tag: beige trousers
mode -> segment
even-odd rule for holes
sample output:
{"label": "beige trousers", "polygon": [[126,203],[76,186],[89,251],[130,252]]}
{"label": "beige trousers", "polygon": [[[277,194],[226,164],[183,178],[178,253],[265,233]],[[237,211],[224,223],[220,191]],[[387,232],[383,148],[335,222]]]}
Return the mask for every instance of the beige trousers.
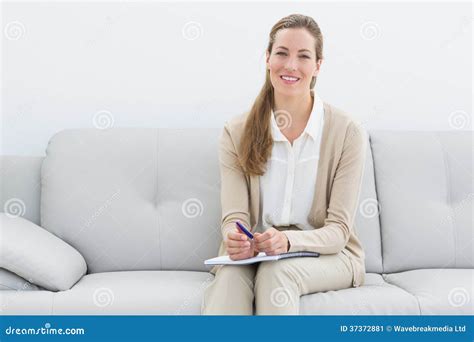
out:
{"label": "beige trousers", "polygon": [[312,293],[343,289],[352,287],[353,274],[349,258],[341,252],[337,254],[321,255],[317,258],[311,257],[298,257],[247,265],[223,265],[217,271],[214,279],[205,290],[202,302],[201,315],[264,315],[298,315],[300,296]]}

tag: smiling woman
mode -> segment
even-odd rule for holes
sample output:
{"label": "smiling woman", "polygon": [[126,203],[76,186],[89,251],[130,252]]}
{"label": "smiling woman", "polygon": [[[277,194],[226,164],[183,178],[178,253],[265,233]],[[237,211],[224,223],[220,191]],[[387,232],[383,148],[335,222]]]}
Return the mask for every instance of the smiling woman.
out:
{"label": "smiling woman", "polygon": [[[269,41],[266,51],[266,75],[265,82],[248,116],[242,147],[242,163],[246,172],[253,174],[260,175],[264,174],[264,167],[272,148],[272,138],[270,132],[270,118],[272,109],[278,114],[276,117],[283,134],[288,135],[290,142],[301,133],[307,123],[312,106],[312,99],[310,90],[314,88],[323,58],[323,39],[321,31],[318,25],[311,17],[295,14],[282,19],[273,26],[269,36]],[[255,141],[262,142],[255,145]]]}
{"label": "smiling woman", "polygon": [[[322,101],[313,89],[321,67],[323,40],[319,25],[310,17],[294,13],[278,21],[271,30],[266,53],[266,80],[250,111],[234,118],[225,125],[220,141],[219,159],[221,172],[222,242],[218,255],[228,255],[233,260],[247,259],[261,252],[272,255],[290,252],[307,251],[320,253],[318,258],[299,257],[247,265],[219,265],[210,270],[216,276],[205,292],[202,308],[202,314],[253,314],[255,301],[255,313],[264,315],[285,314],[299,314],[299,296],[312,293],[363,285],[365,273],[365,257],[361,244],[354,231],[354,220],[362,179],[367,141],[366,134],[351,118],[340,110]],[[250,229],[255,237],[251,240],[236,228],[237,220]]]}

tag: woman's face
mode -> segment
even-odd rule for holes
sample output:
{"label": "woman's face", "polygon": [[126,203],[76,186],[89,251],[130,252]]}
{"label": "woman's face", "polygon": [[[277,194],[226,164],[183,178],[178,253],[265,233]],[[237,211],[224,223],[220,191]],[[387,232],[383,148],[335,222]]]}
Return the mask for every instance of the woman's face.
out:
{"label": "woman's face", "polygon": [[310,90],[310,85],[313,76],[317,76],[319,72],[321,61],[316,62],[315,41],[314,37],[304,28],[288,28],[277,31],[271,53],[267,51],[266,56],[266,65],[270,72],[270,78],[275,91],[284,95],[289,96],[301,95]]}

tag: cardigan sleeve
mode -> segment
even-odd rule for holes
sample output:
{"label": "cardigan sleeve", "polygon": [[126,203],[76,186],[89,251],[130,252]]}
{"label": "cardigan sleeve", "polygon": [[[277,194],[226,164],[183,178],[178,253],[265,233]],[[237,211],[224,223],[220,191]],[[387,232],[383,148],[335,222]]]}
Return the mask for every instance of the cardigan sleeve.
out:
{"label": "cardigan sleeve", "polygon": [[222,211],[221,230],[224,241],[227,237],[227,233],[236,229],[235,221],[239,220],[243,224],[250,229],[249,198],[249,194],[247,182],[243,169],[238,158],[237,149],[226,124],[219,141],[219,163],[221,182],[221,207]]}
{"label": "cardigan sleeve", "polygon": [[333,254],[338,253],[344,249],[350,237],[352,231],[359,199],[361,185],[365,164],[367,141],[368,141],[365,130],[359,125],[352,121],[348,126],[340,159],[335,174],[327,212],[327,216],[324,222],[324,226],[313,230],[298,231],[292,230],[283,231],[287,237],[290,243],[290,247],[289,252],[298,251],[308,251],[317,252],[321,254]]}

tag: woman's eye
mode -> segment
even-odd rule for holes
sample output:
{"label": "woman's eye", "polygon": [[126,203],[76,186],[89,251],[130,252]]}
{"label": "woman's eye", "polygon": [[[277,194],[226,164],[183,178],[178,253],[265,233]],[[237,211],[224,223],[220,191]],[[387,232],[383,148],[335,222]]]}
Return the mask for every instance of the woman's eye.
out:
{"label": "woman's eye", "polygon": [[[284,52],[277,52],[276,54],[279,55],[284,56],[288,55]],[[311,57],[306,55],[302,55],[299,57],[308,59]]]}

